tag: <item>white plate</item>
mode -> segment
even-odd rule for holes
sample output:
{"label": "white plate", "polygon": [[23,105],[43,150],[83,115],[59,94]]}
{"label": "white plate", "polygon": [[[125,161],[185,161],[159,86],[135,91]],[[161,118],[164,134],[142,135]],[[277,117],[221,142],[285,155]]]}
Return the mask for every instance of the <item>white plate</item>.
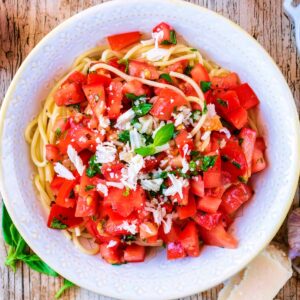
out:
{"label": "white plate", "polygon": [[[157,299],[176,298],[205,290],[221,282],[244,267],[272,238],[285,218],[296,188],[299,171],[299,126],[297,113],[290,90],[281,73],[270,57],[255,40],[233,23],[213,12],[194,5],[178,1],[166,0],[140,1],[136,0],[110,2],[91,8],[73,17],[60,25],[43,39],[30,54],[19,69],[7,93],[1,112],[1,188],[7,208],[18,229],[35,252],[60,274],[80,286],[108,296],[129,299]],[[31,182],[34,170],[29,157],[29,149],[23,137],[26,125],[41,110],[42,100],[47,94],[55,79],[66,72],[77,55],[103,41],[105,36],[126,31],[137,30],[148,32],[160,21],[165,21],[173,25],[179,34],[183,35],[190,44],[200,49],[216,62],[238,73],[243,81],[249,82],[261,100],[260,111],[267,143],[268,169],[255,178],[255,197],[243,211],[243,216],[237,219],[233,228],[240,242],[236,251],[207,246],[199,258],[190,258],[174,261],[167,261],[164,250],[140,264],[129,264],[116,267],[108,265],[97,256],[88,256],[81,253],[58,231],[51,230],[46,227],[46,216],[42,213],[37,194]]]}

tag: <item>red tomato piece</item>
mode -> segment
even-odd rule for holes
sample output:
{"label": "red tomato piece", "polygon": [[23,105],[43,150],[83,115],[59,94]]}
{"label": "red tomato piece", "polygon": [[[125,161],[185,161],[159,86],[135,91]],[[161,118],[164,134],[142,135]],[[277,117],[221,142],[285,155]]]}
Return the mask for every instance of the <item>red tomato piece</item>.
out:
{"label": "red tomato piece", "polygon": [[86,83],[86,79],[87,81],[86,75],[85,75],[82,73],[78,71],[74,71],[67,79],[66,82],[70,83],[74,82],[74,83],[82,85]]}
{"label": "red tomato piece", "polygon": [[126,70],[126,65],[122,63],[119,63],[119,59],[117,58],[112,58],[114,59],[110,59],[108,62],[109,65],[118,69],[123,72],[127,71]]}
{"label": "red tomato piece", "polygon": [[188,184],[187,186],[183,186],[182,190],[183,198],[181,198],[181,196],[177,193],[173,196],[171,196],[172,202],[176,202],[180,205],[187,205],[189,200],[189,191],[190,187]]}
{"label": "red tomato piece", "polygon": [[70,196],[71,192],[76,184],[76,180],[69,180],[65,179],[59,190],[55,201],[57,205],[67,208],[74,207],[75,205],[75,198],[70,198]]}
{"label": "red tomato piece", "polygon": [[263,138],[261,137],[257,137],[256,141],[255,142],[255,147],[260,150],[264,152],[266,150],[266,146]]}
{"label": "red tomato piece", "polygon": [[186,255],[185,251],[182,244],[179,242],[171,242],[167,244],[167,259],[169,260],[181,258],[185,257]]}
{"label": "red tomato piece", "polygon": [[146,172],[150,172],[154,169],[157,169],[159,167],[160,163],[167,155],[165,152],[161,152],[155,156],[149,156],[144,159],[145,165],[142,170],[143,172],[148,173]]}
{"label": "red tomato piece", "polygon": [[122,90],[123,86],[121,82],[114,81],[112,82],[111,82],[108,88],[108,89],[107,110],[109,119],[113,119],[113,120],[117,119],[121,112],[123,95]]}
{"label": "red tomato piece", "polygon": [[108,42],[112,50],[114,50],[118,51],[127,47],[135,43],[139,42],[141,35],[139,32],[135,31],[136,32],[130,32],[119,34],[114,35],[110,36],[107,37]]}
{"label": "red tomato piece", "polygon": [[261,171],[266,168],[266,166],[267,164],[265,159],[264,156],[263,150],[261,150],[264,146],[264,142],[263,145],[260,139],[257,139],[257,140],[255,143],[252,160],[252,166],[251,170],[253,174],[254,173]]}
{"label": "red tomato piece", "polygon": [[75,211],[74,208],[70,208],[62,207],[56,204],[55,204],[51,206],[51,208],[50,213],[48,219],[47,225],[49,228],[60,229],[71,228],[76,226],[82,223],[83,219],[82,218],[78,218],[74,216]]}
{"label": "red tomato piece", "polygon": [[156,117],[161,120],[168,120],[170,119],[175,107],[180,107],[178,106],[186,105],[187,103],[186,99],[179,94],[174,91],[167,88],[163,89],[161,89],[160,94],[159,92],[158,98],[155,102],[150,112],[154,117]]}
{"label": "red tomato piece", "polygon": [[[183,91],[186,96],[193,96],[198,97],[198,95],[194,88],[190,84],[186,82],[183,82],[179,84],[179,88]],[[191,102],[192,109],[195,110],[202,110],[200,105],[199,104],[195,102]]]}
{"label": "red tomato piece", "polygon": [[236,92],[232,90],[228,90],[230,91],[218,91],[213,93],[213,102],[215,105],[217,113],[219,114],[226,119],[226,118],[230,112],[234,111],[237,109],[241,108],[238,97]]}
{"label": "red tomato piece", "polygon": [[231,214],[235,212],[240,206],[246,202],[251,198],[253,193],[249,186],[243,183],[239,183],[236,185],[234,185],[227,189],[224,194],[222,198],[221,209],[228,214]]}
{"label": "red tomato piece", "polygon": [[60,177],[59,178],[56,174],[55,176],[51,183],[50,182],[50,187],[52,191],[55,194],[53,195],[57,195],[59,190],[65,181],[67,179]]}
{"label": "red tomato piece", "polygon": [[162,240],[166,243],[169,243],[178,241],[179,237],[180,229],[178,225],[174,223],[172,223],[172,226],[170,230],[167,234],[165,233],[162,225],[159,229],[159,235]]}
{"label": "red tomato piece", "polygon": [[203,213],[199,213],[193,218],[195,222],[203,228],[207,230],[211,230],[217,226],[222,218],[222,213],[215,213],[209,214]]}
{"label": "red tomato piece", "polygon": [[79,196],[77,201],[76,208],[75,216],[78,217],[86,217],[95,215],[97,210],[97,194],[94,192],[84,197],[83,196]]}
{"label": "red tomato piece", "polygon": [[124,260],[127,262],[143,262],[145,259],[145,247],[134,244],[130,245],[127,245],[124,251]]}
{"label": "red tomato piece", "polygon": [[158,228],[156,224],[152,222],[146,221],[148,222],[145,222],[141,223],[139,228],[140,238],[143,240],[149,239],[149,238],[157,236],[158,232]]}
{"label": "red tomato piece", "polygon": [[198,234],[196,226],[196,222],[190,221],[183,230],[180,234],[179,238],[180,242],[188,256],[196,257],[200,255],[200,250]]}
{"label": "red tomato piece", "polygon": [[46,159],[50,162],[56,162],[61,160],[61,156],[59,152],[59,148],[56,146],[52,144],[49,144],[45,146],[46,148]]}
{"label": "red tomato piece", "polygon": [[123,94],[133,94],[137,96],[145,95],[146,93],[146,89],[144,85],[139,81],[134,79],[124,84],[123,89]]}
{"label": "red tomato piece", "polygon": [[74,82],[70,83],[66,83],[56,90],[54,94],[54,100],[57,106],[65,106],[79,103],[85,100],[85,98],[82,90],[80,85]]}
{"label": "red tomato piece", "polygon": [[110,84],[112,80],[110,77],[101,74],[93,73],[89,73],[87,76],[87,85],[99,84],[105,86],[103,87],[108,87]]}
{"label": "red tomato piece", "polygon": [[157,26],[153,28],[153,33],[158,33],[162,32],[162,34],[159,34],[158,37],[158,43],[161,44],[170,44],[174,43],[171,40],[171,31],[173,30],[171,26],[168,24],[164,22],[159,23]]}
{"label": "red tomato piece", "polygon": [[247,171],[248,171],[246,158],[244,153],[242,149],[238,144],[237,142],[229,140],[223,149],[221,149],[222,163],[222,169],[225,170],[231,174],[231,177],[233,181],[237,180],[239,177],[243,177],[243,178],[247,177]]}
{"label": "red tomato piece", "polygon": [[199,175],[191,178],[193,179],[190,181],[191,187],[191,192],[195,195],[199,197],[203,197],[205,192],[204,189],[204,182],[201,176],[202,175]]}
{"label": "red tomato piece", "polygon": [[[241,147],[243,151],[244,152],[248,167],[248,171],[251,171],[251,166],[254,149],[257,133],[253,130],[249,128],[244,128],[240,131],[239,136],[239,138],[241,142]],[[252,175],[250,174],[252,173],[248,172],[248,176]]]}
{"label": "red tomato piece", "polygon": [[60,135],[66,131],[66,130],[70,128],[70,123],[69,118],[63,117],[61,118],[57,118],[52,129],[53,132],[55,132],[57,137],[62,136]]}
{"label": "red tomato piece", "polygon": [[247,110],[256,106],[257,106],[260,102],[254,91],[252,89],[247,83],[244,83],[235,88],[235,90],[238,96],[241,106]]}
{"label": "red tomato piece", "polygon": [[179,61],[166,67],[164,70],[165,73],[170,73],[171,71],[179,73],[184,73],[185,70],[188,64],[188,60],[183,60]]}
{"label": "red tomato piece", "polygon": [[210,80],[209,74],[208,73],[204,66],[201,64],[199,63],[195,65],[191,71],[191,75],[194,81],[195,81],[199,86],[202,81],[209,82]]}
{"label": "red tomato piece", "polygon": [[119,249],[115,249],[108,247],[108,243],[105,243],[100,245],[100,253],[103,259],[110,264],[122,264],[123,262],[121,251]]}
{"label": "red tomato piece", "polygon": [[181,157],[185,157],[185,158],[189,159],[190,155],[189,156],[190,151],[194,149],[194,144],[192,136],[185,130],[180,130],[179,134],[175,137],[175,142],[179,150]]}
{"label": "red tomato piece", "polygon": [[124,167],[124,164],[122,163],[104,163],[101,168],[101,172],[104,177],[107,181],[110,181],[119,182],[122,176],[121,171]]}
{"label": "red tomato piece", "polygon": [[215,165],[207,170],[207,171],[203,173],[203,177],[204,185],[205,188],[212,188],[219,187],[221,184],[221,159],[219,154],[218,157],[216,159]]}
{"label": "red tomato piece", "polygon": [[221,198],[217,198],[208,196],[205,196],[198,200],[197,209],[209,213],[213,213],[217,212],[222,200]]}
{"label": "red tomato piece", "polygon": [[184,206],[177,206],[177,211],[179,219],[181,220],[194,216],[196,213],[197,212],[195,199],[193,194],[190,193],[189,196],[188,204]]}
{"label": "red tomato piece", "polygon": [[243,108],[241,107],[237,109],[228,113],[227,117],[226,117],[229,122],[238,129],[240,129],[246,125],[248,121],[248,114],[246,110]]}
{"label": "red tomato piece", "polygon": [[105,93],[104,86],[101,84],[91,84],[89,85],[85,85],[83,86],[83,90],[88,100],[90,106],[94,113],[98,118],[102,115],[105,110],[106,106],[105,101]]}
{"label": "red tomato piece", "polygon": [[129,75],[136,77],[144,78],[147,79],[152,80],[156,80],[159,78],[159,74],[157,70],[156,71],[156,67],[146,62],[135,60],[130,60],[129,65]]}
{"label": "red tomato piece", "polygon": [[215,76],[211,78],[211,84],[212,82],[211,88],[214,89],[233,89],[237,87],[240,83],[240,81],[238,76],[236,73],[232,72],[227,75],[223,76]]}
{"label": "red tomato piece", "polygon": [[225,231],[224,227],[220,224],[218,224],[218,225],[210,230],[205,229],[202,227],[200,227],[200,234],[205,244],[213,246],[216,246],[224,248],[230,248],[232,249],[237,248],[238,244],[237,240],[228,232]]}

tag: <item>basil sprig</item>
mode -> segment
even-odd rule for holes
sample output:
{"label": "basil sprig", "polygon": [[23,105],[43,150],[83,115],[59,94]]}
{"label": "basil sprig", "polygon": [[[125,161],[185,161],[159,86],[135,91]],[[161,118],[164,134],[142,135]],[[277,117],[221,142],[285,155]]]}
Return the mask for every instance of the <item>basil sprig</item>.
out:
{"label": "basil sprig", "polygon": [[63,283],[63,285],[58,291],[55,295],[55,299],[59,299],[65,291],[66,290],[74,286],[75,284],[68,280],[64,278]]}
{"label": "basil sprig", "polygon": [[86,175],[91,178],[92,177],[93,177],[97,174],[101,174],[101,164],[96,162],[97,160],[96,155],[92,155],[88,163],[89,166],[88,167],[86,170]]}
{"label": "basil sprig", "polygon": [[135,113],[137,117],[141,117],[147,114],[151,109],[153,105],[151,103],[147,103],[146,101],[147,99],[146,95],[137,96],[131,93],[127,93],[126,96],[127,99],[132,100],[132,108]]}
{"label": "basil sprig", "polygon": [[170,123],[165,125],[159,129],[154,137],[153,143],[145,147],[142,147],[135,149],[135,153],[139,154],[144,157],[147,156],[155,154],[157,151],[157,147],[161,146],[165,144],[170,140],[172,139],[174,132],[174,123]]}
{"label": "basil sprig", "polygon": [[[25,241],[20,234],[13,223],[3,202],[2,209],[2,232],[4,239],[5,243],[9,246],[8,254],[5,263],[7,266],[12,268],[15,273],[16,269],[16,266],[19,261],[26,263],[30,268],[40,273],[48,275],[53,277],[57,277],[60,275],[44,262],[35,254],[31,252],[28,246]],[[66,289],[74,285],[74,284],[64,278],[64,284],[54,297],[58,299]]]}

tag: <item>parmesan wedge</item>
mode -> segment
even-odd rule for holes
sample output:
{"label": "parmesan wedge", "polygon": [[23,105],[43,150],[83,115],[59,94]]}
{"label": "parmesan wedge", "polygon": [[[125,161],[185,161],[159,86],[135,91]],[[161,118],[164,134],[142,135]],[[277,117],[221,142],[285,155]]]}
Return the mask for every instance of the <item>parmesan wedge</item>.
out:
{"label": "parmesan wedge", "polygon": [[287,281],[292,275],[292,269],[291,262],[286,253],[274,245],[270,245],[251,262],[243,271],[232,277],[220,292],[218,296],[218,300],[272,300]]}

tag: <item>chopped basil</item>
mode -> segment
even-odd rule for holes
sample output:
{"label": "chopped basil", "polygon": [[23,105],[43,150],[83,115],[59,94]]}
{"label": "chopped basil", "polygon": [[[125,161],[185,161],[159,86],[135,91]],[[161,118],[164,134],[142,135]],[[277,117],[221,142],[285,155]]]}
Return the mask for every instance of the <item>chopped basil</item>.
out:
{"label": "chopped basil", "polygon": [[192,160],[191,162],[190,160],[189,167],[190,171],[195,171],[197,167],[196,162]]}
{"label": "chopped basil", "polygon": [[139,122],[138,118],[135,117],[135,118],[131,120],[130,124],[133,125],[140,123]]}
{"label": "chopped basil", "polygon": [[240,146],[241,146],[244,140],[243,138],[239,138],[238,141]]}
{"label": "chopped basil", "polygon": [[207,105],[206,101],[204,101],[204,106],[203,107],[202,114],[206,114],[208,112]]}
{"label": "chopped basil", "polygon": [[165,79],[167,82],[172,83],[173,83],[173,81],[170,75],[166,73],[164,73],[160,75],[159,78]]}
{"label": "chopped basil", "polygon": [[130,141],[130,137],[129,130],[125,130],[121,132],[118,135],[118,140],[124,143],[126,143]]}
{"label": "chopped basil", "polygon": [[184,74],[188,76],[190,76],[191,72],[191,70],[194,68],[190,65],[187,65],[184,71]]}
{"label": "chopped basil", "polygon": [[163,45],[168,45],[172,44],[176,45],[177,43],[176,32],[174,30],[170,30],[170,40],[164,40],[160,43]]}
{"label": "chopped basil", "polygon": [[56,229],[66,229],[68,226],[60,221],[60,220],[54,217],[52,220],[51,224],[50,225],[51,228]]}
{"label": "chopped basil", "polygon": [[191,118],[194,120],[192,121],[196,121],[199,120],[202,114],[200,110],[195,110],[193,112],[192,110]]}
{"label": "chopped basil", "polygon": [[81,104],[71,104],[66,106],[69,107],[75,110],[80,111],[81,110],[80,105]]}
{"label": "chopped basil", "polygon": [[121,238],[122,242],[128,242],[135,241],[137,239],[136,235],[123,235]]}
{"label": "chopped basil", "polygon": [[209,81],[201,81],[200,84],[201,89],[204,93],[210,90],[211,88],[211,82]]}
{"label": "chopped basil", "polygon": [[129,69],[129,60],[127,59],[120,59],[119,61],[118,59],[118,64],[122,64],[125,65],[125,73],[128,73]]}
{"label": "chopped basil", "polygon": [[237,162],[235,161],[230,162],[236,167],[236,168],[241,169],[241,165]]}
{"label": "chopped basil", "polygon": [[247,183],[247,179],[241,176],[238,176],[238,180],[243,183]]}
{"label": "chopped basil", "polygon": [[171,139],[172,139],[174,131],[174,125],[173,123],[169,123],[160,128],[155,135],[153,144],[156,146],[161,146],[165,144]]}
{"label": "chopped basil", "polygon": [[204,156],[202,160],[202,164],[201,169],[205,172],[210,168],[214,166],[216,162],[216,160],[218,156],[216,155],[214,156]]}
{"label": "chopped basil", "polygon": [[153,143],[153,140],[152,135],[150,135],[145,133],[143,134],[142,134],[145,139],[145,144],[148,145]]}
{"label": "chopped basil", "polygon": [[137,105],[132,106],[132,108],[136,115],[139,117],[146,115],[151,109],[153,105],[150,103],[142,103]]}
{"label": "chopped basil", "polygon": [[55,133],[56,137],[60,137],[62,132],[60,127],[58,127],[55,131]]}
{"label": "chopped basil", "polygon": [[85,190],[85,191],[89,191],[95,188],[95,185],[86,185]]}
{"label": "chopped basil", "polygon": [[192,158],[192,159],[196,159],[199,158],[200,154],[200,152],[196,150],[192,150],[190,154]]}
{"label": "chopped basil", "polygon": [[220,105],[224,107],[228,107],[228,105],[227,101],[223,100],[219,98],[218,97],[217,101]]}
{"label": "chopped basil", "polygon": [[126,197],[129,196],[130,192],[130,188],[128,187],[126,187],[122,194],[122,195]]}
{"label": "chopped basil", "polygon": [[64,278],[63,283],[63,285],[58,291],[55,295],[55,299],[59,299],[66,290],[74,286],[75,284],[68,280]]}
{"label": "chopped basil", "polygon": [[162,171],[159,175],[158,179],[159,178],[166,179],[168,176],[168,172],[166,171]]}
{"label": "chopped basil", "polygon": [[88,177],[92,177],[96,175],[97,174],[101,174],[101,164],[96,162],[96,155],[93,155],[90,159],[88,165],[89,163],[89,167],[86,170],[86,174]]}
{"label": "chopped basil", "polygon": [[191,49],[189,50],[194,52],[198,51],[198,49],[194,48],[189,48]]}
{"label": "chopped basil", "polygon": [[134,151],[138,154],[144,157],[147,156],[155,154],[155,147],[152,143],[151,145],[149,145],[145,147],[136,148]]}

